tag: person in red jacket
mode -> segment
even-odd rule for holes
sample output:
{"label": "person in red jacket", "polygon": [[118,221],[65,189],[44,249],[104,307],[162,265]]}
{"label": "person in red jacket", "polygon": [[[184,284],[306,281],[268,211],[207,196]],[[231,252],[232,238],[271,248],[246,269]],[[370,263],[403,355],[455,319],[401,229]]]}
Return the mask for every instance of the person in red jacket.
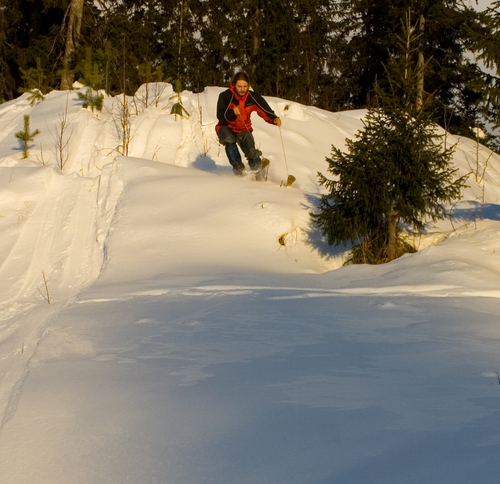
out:
{"label": "person in red jacket", "polygon": [[254,111],[268,123],[281,126],[281,121],[261,95],[249,90],[249,79],[247,74],[243,72],[237,72],[233,78],[230,87],[219,95],[217,106],[217,117],[219,121],[215,128],[221,144],[225,146],[225,150],[229,161],[233,168],[233,172],[237,175],[244,175],[245,169],[238,147],[239,146],[247,159],[250,170],[255,172],[260,169],[262,152],[256,149],[254,139],[252,134],[251,115]]}

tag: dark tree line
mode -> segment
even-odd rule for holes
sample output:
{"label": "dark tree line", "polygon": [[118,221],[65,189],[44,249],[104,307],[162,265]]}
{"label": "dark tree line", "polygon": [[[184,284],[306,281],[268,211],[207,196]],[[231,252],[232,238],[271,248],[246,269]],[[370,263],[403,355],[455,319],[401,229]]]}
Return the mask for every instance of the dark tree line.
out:
{"label": "dark tree line", "polygon": [[425,66],[423,87],[427,93],[432,93],[441,114],[441,123],[454,132],[470,134],[470,127],[479,124],[493,98],[487,89],[494,84],[466,54],[469,48],[480,48],[477,38],[487,31],[487,17],[478,17],[474,11],[461,6],[457,0],[292,0],[285,2],[273,0],[124,0],[119,2],[106,0],[0,0],[0,100],[9,100],[19,95],[22,89],[37,87],[47,90],[64,88],[83,76],[82,67],[89,48],[95,62],[103,76],[103,87],[110,93],[133,92],[144,82],[167,80],[192,91],[201,91],[207,85],[226,85],[236,67],[243,68],[250,74],[253,86],[265,93],[331,110],[353,109],[371,106],[375,81],[382,82],[387,76],[384,68],[401,32],[401,26],[408,13],[421,32],[418,48],[411,55],[421,57]]}

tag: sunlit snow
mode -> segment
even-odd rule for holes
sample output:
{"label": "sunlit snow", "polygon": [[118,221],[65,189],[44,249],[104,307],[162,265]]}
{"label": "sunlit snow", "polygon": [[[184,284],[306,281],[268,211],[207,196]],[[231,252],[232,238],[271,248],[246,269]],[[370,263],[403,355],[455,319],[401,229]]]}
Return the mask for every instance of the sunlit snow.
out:
{"label": "sunlit snow", "polygon": [[[202,93],[181,92],[180,99],[189,116],[169,114],[179,98],[168,83],[143,86],[134,98],[106,97],[102,113],[83,109],[76,92],[53,91],[32,107],[27,94],[0,106],[0,480],[1,484],[348,484],[497,484],[499,475],[500,423],[500,157],[473,140],[447,135],[446,144],[456,144],[454,162],[460,175],[469,174],[463,200],[450,207],[452,218],[430,225],[414,242],[421,251],[382,266],[343,266],[347,248],[327,246],[308,218],[323,190],[318,184],[317,171],[325,173],[332,145],[342,148],[362,126],[363,111],[332,113],[276,98],[266,98],[283,121],[282,130],[254,118],[256,143],[271,162],[267,183],[234,176],[215,134],[215,107],[221,88],[208,88]],[[23,128],[23,115],[30,115],[31,130],[39,129],[25,161],[15,133]],[[289,173],[298,179],[289,189],[282,186]],[[129,127],[123,123],[125,111],[131,114]]]}

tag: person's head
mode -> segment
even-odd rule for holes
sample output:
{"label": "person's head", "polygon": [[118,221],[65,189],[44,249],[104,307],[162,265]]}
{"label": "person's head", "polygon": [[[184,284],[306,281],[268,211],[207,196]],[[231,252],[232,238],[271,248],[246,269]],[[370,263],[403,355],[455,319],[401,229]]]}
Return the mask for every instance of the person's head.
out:
{"label": "person's head", "polygon": [[235,90],[238,95],[243,96],[246,94],[249,89],[249,77],[245,72],[241,71],[235,74],[232,79],[231,83]]}

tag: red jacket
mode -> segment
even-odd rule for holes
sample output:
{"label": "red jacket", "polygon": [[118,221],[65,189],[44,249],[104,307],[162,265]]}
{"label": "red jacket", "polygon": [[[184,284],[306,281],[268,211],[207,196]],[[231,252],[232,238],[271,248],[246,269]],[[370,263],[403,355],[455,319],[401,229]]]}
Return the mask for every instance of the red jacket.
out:
{"label": "red jacket", "polygon": [[[230,88],[220,94],[218,99],[217,108],[217,117],[219,121],[215,129],[217,133],[221,126],[229,126],[234,132],[239,133],[247,130],[252,131],[250,115],[254,111],[268,123],[274,124],[274,120],[278,117],[270,107],[263,97],[256,93],[250,90],[243,96],[239,96],[231,84]],[[240,115],[236,116],[233,109],[238,106],[240,110]]]}

